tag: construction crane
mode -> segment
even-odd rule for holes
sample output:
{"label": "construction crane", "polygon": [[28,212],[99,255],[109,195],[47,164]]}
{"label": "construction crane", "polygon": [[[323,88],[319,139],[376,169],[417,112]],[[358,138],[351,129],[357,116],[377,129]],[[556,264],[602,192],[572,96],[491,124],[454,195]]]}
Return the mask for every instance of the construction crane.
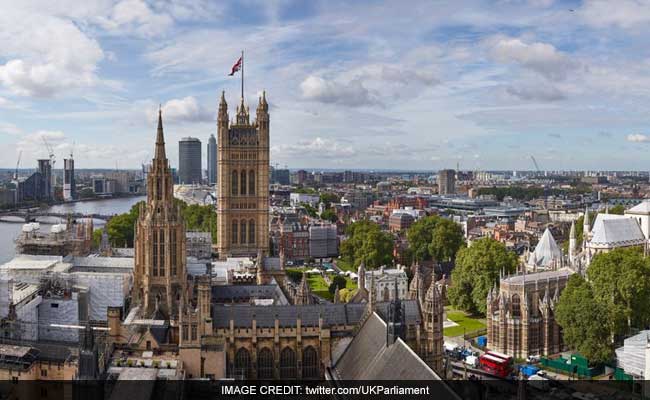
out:
{"label": "construction crane", "polygon": [[22,154],[22,150],[20,150],[18,156],[15,171],[13,178],[16,182],[18,178],[18,173],[19,165],[21,160]]}

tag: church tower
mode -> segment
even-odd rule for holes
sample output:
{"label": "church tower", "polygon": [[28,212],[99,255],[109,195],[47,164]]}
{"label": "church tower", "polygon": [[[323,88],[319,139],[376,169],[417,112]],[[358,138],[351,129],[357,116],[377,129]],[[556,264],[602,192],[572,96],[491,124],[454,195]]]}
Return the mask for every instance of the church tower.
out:
{"label": "church tower", "polygon": [[186,247],[185,226],[179,207],[174,204],[172,174],[166,156],[161,111],[159,113],[157,135],[154,158],[147,177],[147,204],[141,205],[135,231],[135,260],[134,283],[132,295],[135,304],[140,306],[143,317],[149,318],[154,312],[168,319],[177,319],[180,300],[186,289]]}
{"label": "church tower", "polygon": [[255,121],[250,122],[249,108],[245,105],[243,97],[240,104],[237,108],[235,120],[229,123],[228,110],[224,92],[222,92],[218,113],[218,153],[217,157],[218,167],[218,252],[221,259],[231,256],[255,256],[259,251],[268,255],[269,243],[269,123],[268,105],[264,92],[259,99]]}

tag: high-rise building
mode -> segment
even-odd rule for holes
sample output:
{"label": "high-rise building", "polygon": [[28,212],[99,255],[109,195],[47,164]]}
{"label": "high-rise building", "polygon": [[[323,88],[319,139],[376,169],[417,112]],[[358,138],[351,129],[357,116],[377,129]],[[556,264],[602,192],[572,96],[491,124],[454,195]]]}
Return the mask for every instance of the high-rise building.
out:
{"label": "high-rise building", "polygon": [[155,313],[165,319],[177,319],[179,305],[186,292],[186,238],[183,217],[178,207],[173,200],[173,186],[171,170],[166,156],[161,113],[159,111],[155,156],[148,174],[147,185],[147,204],[141,204],[135,232],[135,259],[134,282],[132,296],[136,304],[140,305],[142,315],[149,317]]}
{"label": "high-rise building", "polygon": [[67,201],[73,200],[77,198],[76,191],[75,173],[74,166],[74,158],[64,159],[64,173],[63,196],[64,200]]}
{"label": "high-rise building", "polygon": [[202,181],[201,143],[199,139],[191,137],[184,137],[179,142],[179,179],[181,184],[200,184]]}
{"label": "high-rise building", "polygon": [[216,183],[217,179],[217,144],[214,135],[210,135],[208,142],[207,149],[207,170],[208,184],[212,185]]}
{"label": "high-rise building", "polygon": [[450,194],[455,194],[455,170],[448,169],[438,171],[438,190],[439,194],[445,195]]}
{"label": "high-rise building", "polygon": [[51,200],[53,196],[52,173],[51,163],[49,159],[38,159],[38,171],[41,176],[41,182],[40,189],[41,187],[40,199],[47,201]]}
{"label": "high-rise building", "polygon": [[224,92],[222,94],[218,114],[218,252],[220,257],[256,255],[260,251],[266,254],[269,248],[269,120],[268,105],[264,92],[260,98],[256,113],[256,120],[251,123],[249,119],[249,110],[242,97],[241,103],[237,108],[235,121],[229,125],[228,110]]}

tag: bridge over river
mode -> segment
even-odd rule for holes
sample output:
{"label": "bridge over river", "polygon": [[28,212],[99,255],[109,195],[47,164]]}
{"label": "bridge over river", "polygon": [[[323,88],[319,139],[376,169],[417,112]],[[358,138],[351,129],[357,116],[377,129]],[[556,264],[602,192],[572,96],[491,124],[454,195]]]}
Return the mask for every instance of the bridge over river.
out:
{"label": "bridge over river", "polygon": [[[49,217],[65,219],[70,218],[76,219],[85,218],[90,218],[107,221],[117,214],[107,215],[109,214],[99,214],[95,213],[87,214],[77,212],[71,213],[47,211],[31,210],[14,210],[8,211],[0,212],[0,220],[3,222],[14,222],[18,223],[29,222],[35,222],[38,218],[45,217]],[[9,219],[9,217],[19,218],[23,219],[20,221]]]}

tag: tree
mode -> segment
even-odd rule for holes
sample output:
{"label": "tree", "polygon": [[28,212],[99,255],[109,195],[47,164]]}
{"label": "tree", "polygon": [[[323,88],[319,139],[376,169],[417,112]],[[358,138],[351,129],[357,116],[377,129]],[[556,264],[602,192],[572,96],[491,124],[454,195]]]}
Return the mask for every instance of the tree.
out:
{"label": "tree", "polygon": [[392,264],[393,239],[391,235],[385,232],[382,232],[378,225],[368,220],[362,220],[349,225],[347,231],[348,238],[342,242],[340,251],[341,257],[350,263],[357,267],[363,261],[369,269],[377,268],[382,265]]}
{"label": "tree", "polygon": [[407,232],[407,238],[413,258],[418,261],[428,260],[434,258],[440,261],[446,261],[454,259],[458,250],[465,245],[463,231],[459,225],[448,219],[437,216],[429,216],[419,220],[412,225]]}
{"label": "tree", "polygon": [[330,207],[332,203],[339,203],[340,201],[340,197],[333,193],[321,193],[320,196],[320,202],[326,204],[324,205],[328,208]]}
{"label": "tree", "polygon": [[339,275],[337,275],[333,277],[331,284],[330,284],[328,289],[331,294],[335,293],[337,286],[339,289],[343,289],[346,287],[347,283],[346,279]]}
{"label": "tree", "polygon": [[650,321],[650,266],[644,257],[640,248],[619,248],[607,253],[598,254],[592,261],[587,271],[587,275],[595,296],[604,306],[608,316],[608,326],[612,338],[623,335],[633,327],[644,329]]}
{"label": "tree", "polygon": [[555,317],[558,324],[563,328],[563,339],[568,345],[593,362],[597,363],[611,360],[613,353],[613,347],[608,326],[608,312],[603,312],[607,307],[597,299],[591,286],[578,274],[573,274],[569,279],[567,285],[563,290],[555,310]]}
{"label": "tree", "polygon": [[318,217],[316,208],[307,203],[301,203],[301,205],[306,211],[309,216],[313,218],[317,218]]}
{"label": "tree", "polygon": [[611,214],[623,215],[625,211],[625,207],[621,204],[620,204],[613,206],[614,207],[608,209],[608,213]]}
{"label": "tree", "polygon": [[440,261],[449,261],[454,259],[459,249],[465,245],[464,236],[463,232],[460,226],[451,220],[442,218],[437,224],[432,233],[432,239],[428,247],[429,253],[436,259]]}
{"label": "tree", "polygon": [[486,299],[489,290],[498,282],[500,271],[511,273],[515,272],[518,260],[517,255],[506,249],[505,245],[491,238],[482,238],[472,243],[470,247],[463,248],[458,251],[451,279],[452,283],[448,293],[451,304],[458,308],[473,314],[486,314]]}
{"label": "tree", "polygon": [[330,208],[323,211],[320,216],[321,219],[335,223],[338,221],[338,217],[336,213],[333,209]]}

